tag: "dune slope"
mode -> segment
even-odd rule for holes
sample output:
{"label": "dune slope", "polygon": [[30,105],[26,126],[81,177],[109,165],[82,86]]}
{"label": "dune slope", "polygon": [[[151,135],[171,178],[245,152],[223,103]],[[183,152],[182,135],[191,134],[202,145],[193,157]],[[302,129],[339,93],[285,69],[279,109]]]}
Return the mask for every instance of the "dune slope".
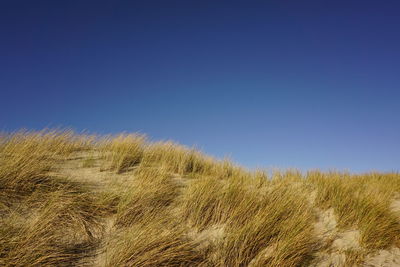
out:
{"label": "dune slope", "polygon": [[0,266],[27,266],[31,265],[52,266],[400,266],[400,175],[396,173],[372,173],[357,175],[341,172],[325,173],[313,170],[304,175],[294,170],[278,172],[268,175],[261,171],[248,171],[227,160],[216,160],[197,151],[171,142],[150,143],[144,135],[126,134],[105,137],[76,134],[70,131],[46,130],[38,132],[21,132],[1,135],[0,140]]}

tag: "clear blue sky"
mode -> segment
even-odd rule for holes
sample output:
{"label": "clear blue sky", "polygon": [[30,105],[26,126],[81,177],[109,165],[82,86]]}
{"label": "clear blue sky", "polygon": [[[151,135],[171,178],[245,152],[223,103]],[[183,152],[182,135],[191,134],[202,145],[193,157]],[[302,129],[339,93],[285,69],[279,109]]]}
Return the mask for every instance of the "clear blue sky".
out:
{"label": "clear blue sky", "polygon": [[0,1],[0,130],[12,131],[20,128],[39,129],[48,126],[66,126],[98,133],[115,133],[123,131],[147,133],[151,139],[171,139],[190,146],[195,145],[207,153],[220,157],[227,155],[240,164],[250,167],[296,167],[304,170],[312,168],[331,169],[346,169],[357,173],[371,170],[400,171],[400,1],[144,1],[31,1]]}

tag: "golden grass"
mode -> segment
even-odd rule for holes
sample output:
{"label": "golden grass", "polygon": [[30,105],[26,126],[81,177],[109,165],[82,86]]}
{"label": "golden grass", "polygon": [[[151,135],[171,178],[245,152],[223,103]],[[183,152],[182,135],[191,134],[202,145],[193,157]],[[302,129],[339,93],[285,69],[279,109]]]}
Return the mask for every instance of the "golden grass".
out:
{"label": "golden grass", "polygon": [[[334,173],[326,174],[316,172],[308,174],[308,180],[316,186],[317,194],[316,200],[317,204],[326,208],[333,207],[338,219],[340,228],[347,228],[356,227],[360,230],[361,236],[361,244],[364,248],[371,249],[386,249],[394,245],[400,245],[400,221],[390,208],[391,201],[400,181],[400,177],[392,174],[387,176],[381,175],[352,176],[345,173]],[[390,189],[388,185],[392,186]]]}
{"label": "golden grass", "polygon": [[89,193],[76,191],[71,188],[59,188],[52,192],[37,192],[19,203],[17,207],[0,221],[2,230],[0,234],[1,240],[0,245],[1,257],[0,262],[2,266],[52,265],[68,265],[79,260],[88,255],[99,242],[102,234],[102,228],[101,219],[104,214],[102,206],[96,205],[96,199]]}
{"label": "golden grass", "polygon": [[121,231],[116,233],[111,239],[106,248],[106,266],[195,266],[204,262],[203,256],[200,252],[196,251],[197,244],[186,237],[186,232],[184,228],[176,224],[174,225],[165,217],[158,216],[153,215],[146,215],[142,223],[132,224],[129,228],[125,228]]}
{"label": "golden grass", "polygon": [[[244,194],[235,194],[237,199],[240,195],[241,200],[234,206],[235,201],[228,203],[232,203],[232,216],[227,216],[228,221],[226,229],[227,233],[221,251],[221,260],[220,264],[224,266],[246,266],[253,261],[256,266],[297,266],[310,260],[318,242],[313,235],[313,225],[309,223],[314,219],[310,208],[303,195],[294,188],[288,188],[280,184],[276,185],[270,185],[268,193],[260,197],[250,193]],[[273,252],[266,252],[269,248]]]}
{"label": "golden grass", "polygon": [[51,190],[55,185],[55,181],[50,177],[49,173],[56,162],[73,152],[88,149],[93,140],[89,135],[86,139],[81,135],[75,135],[70,131],[52,131],[30,132],[21,131],[1,138],[0,149],[0,208],[9,206],[14,201],[19,198],[30,194],[39,188],[43,189],[48,188]]}
{"label": "golden grass", "polygon": [[143,169],[139,169],[135,174],[135,179],[132,184],[128,185],[125,192],[122,193],[120,197],[120,201],[117,208],[116,221],[116,225],[121,225],[128,226],[140,220],[144,221],[143,217],[146,218],[146,215],[157,214],[162,214],[178,195],[178,185],[174,182],[169,174],[162,170],[145,168]]}
{"label": "golden grass", "polygon": [[125,171],[129,168],[139,164],[142,160],[145,142],[145,138],[143,135],[129,134],[122,134],[115,137],[102,140],[101,148],[103,153],[106,160],[110,165],[109,168],[116,171],[117,173],[121,173]]}
{"label": "golden grass", "polygon": [[[249,172],[227,160],[216,160],[196,150],[169,142],[149,143],[144,135],[124,134],[116,136],[99,137],[59,130],[45,130],[38,132],[23,131],[0,135],[0,266],[26,266],[30,265],[57,266],[85,265],[98,266],[305,266],[318,263],[317,253],[328,246],[313,228],[317,221],[316,210],[333,208],[337,222],[338,232],[353,229],[360,231],[360,247],[343,251],[347,265],[361,265],[368,254],[400,245],[400,220],[391,208],[392,201],[400,194],[400,175],[395,173],[354,175],[336,172],[329,173],[311,172],[304,176],[296,170],[274,173],[270,178],[262,171]],[[71,179],[60,171],[67,166],[76,166],[73,173],[82,173],[82,179]],[[84,179],[89,174],[109,178],[98,182]]]}

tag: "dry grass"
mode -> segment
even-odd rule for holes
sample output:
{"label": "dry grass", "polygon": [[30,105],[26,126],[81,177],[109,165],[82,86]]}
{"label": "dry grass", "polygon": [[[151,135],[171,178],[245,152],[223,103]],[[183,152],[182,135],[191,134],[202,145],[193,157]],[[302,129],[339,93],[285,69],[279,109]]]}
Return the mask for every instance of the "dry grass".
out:
{"label": "dry grass", "polygon": [[116,224],[119,225],[128,226],[136,222],[144,219],[153,214],[160,214],[164,213],[167,207],[172,204],[173,200],[178,196],[178,185],[173,181],[171,176],[162,170],[154,169],[139,169],[135,174],[135,178],[133,182],[127,186],[126,191],[122,193],[117,209],[116,220]]}
{"label": "dry grass", "polygon": [[106,248],[106,266],[195,266],[204,262],[203,255],[196,250],[197,244],[193,241],[187,238],[185,229],[177,224],[173,225],[167,216],[155,216],[155,214],[147,214],[141,223],[132,224],[129,228],[125,228],[121,231],[117,231],[108,244]]}
{"label": "dry grass", "polygon": [[136,165],[140,163],[143,157],[145,138],[143,135],[126,134],[122,134],[115,137],[103,139],[101,145],[101,149],[104,155],[104,157],[109,164],[109,168],[116,171],[117,173],[121,173]]}
{"label": "dry grass", "polygon": [[[310,261],[317,244],[315,237],[313,235],[313,226],[309,222],[313,220],[313,216],[306,200],[303,198],[301,192],[297,196],[295,189],[288,189],[278,185],[271,190],[265,198],[261,199],[259,203],[255,200],[249,201],[242,207],[238,208],[237,215],[232,216],[232,221],[228,222],[227,233],[226,238],[223,243],[221,254],[221,265],[226,266],[246,266],[253,261],[256,266],[298,266]],[[257,210],[251,210],[252,205],[246,206],[252,202],[256,202],[258,207]],[[250,212],[242,210],[248,207]],[[246,219],[238,219],[246,215]]]}
{"label": "dry grass", "polygon": [[[400,245],[400,222],[390,207],[393,195],[393,189],[388,190],[384,179],[374,176],[352,176],[348,174],[340,173],[323,174],[318,173],[310,173],[308,179],[316,186],[317,194],[316,203],[326,208],[330,207],[334,208],[340,227],[345,228],[357,227],[361,233],[361,241],[362,246],[368,249],[385,249],[395,245]],[[393,177],[393,184],[399,183],[399,177]]]}
{"label": "dry grass", "polygon": [[[305,176],[295,170],[274,173],[270,178],[262,171],[249,172],[227,160],[216,160],[196,150],[169,142],[149,143],[144,135],[124,134],[116,136],[99,137],[58,130],[45,130],[38,132],[23,131],[0,135],[0,266],[26,266],[30,265],[51,266],[242,266],[306,266],[318,263],[317,253],[334,248],[313,229],[317,219],[314,211],[333,208],[337,222],[337,231],[356,230],[360,232],[359,248],[346,249],[343,253],[347,265],[361,265],[368,256],[375,252],[400,246],[400,220],[390,207],[400,192],[400,175],[395,173],[354,175],[343,173],[310,172]],[[64,176],[60,170],[72,160],[80,162],[74,173],[82,173],[82,181]],[[83,179],[89,170],[93,174],[108,178],[99,182]]]}

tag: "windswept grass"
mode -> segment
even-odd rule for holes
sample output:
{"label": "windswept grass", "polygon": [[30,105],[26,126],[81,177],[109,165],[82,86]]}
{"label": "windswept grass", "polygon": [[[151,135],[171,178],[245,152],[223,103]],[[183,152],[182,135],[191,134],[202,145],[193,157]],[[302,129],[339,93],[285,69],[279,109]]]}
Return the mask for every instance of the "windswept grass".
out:
{"label": "windswept grass", "polygon": [[235,165],[228,160],[223,160],[219,161],[211,157],[205,155],[194,149],[192,149],[170,142],[157,142],[159,143],[149,144],[144,153],[143,164],[146,166],[158,166],[167,170],[170,172],[185,176],[192,176],[196,177],[203,176],[211,176],[221,178],[228,178],[237,175],[244,175],[246,172],[241,168]]}
{"label": "windswept grass", "polygon": [[319,211],[333,209],[338,224],[333,233],[349,230],[360,231],[359,246],[335,251],[344,257],[347,265],[362,265],[367,257],[378,251],[400,246],[400,219],[393,209],[393,201],[400,196],[400,175],[395,173],[354,175],[336,172],[329,173],[313,172],[303,175],[295,170],[273,173],[270,178],[262,171],[250,172],[228,160],[217,160],[194,149],[168,142],[150,143],[144,135],[128,134],[102,137],[57,130],[45,130],[38,132],[23,131],[0,135],[0,266],[238,266],[318,266],[319,254],[335,248],[318,234],[315,227]]}
{"label": "windswept grass", "polygon": [[112,237],[106,248],[106,266],[196,266],[203,263],[204,259],[203,255],[196,250],[197,244],[186,237],[186,232],[184,228],[176,224],[172,224],[166,217],[155,216],[152,214],[146,216],[142,223],[132,224],[129,228],[125,228]]}
{"label": "windswept grass", "polygon": [[46,189],[51,190],[56,186],[57,181],[51,178],[49,173],[54,165],[57,161],[66,157],[73,152],[88,149],[94,140],[89,136],[86,138],[81,135],[75,135],[70,131],[43,131],[39,132],[19,132],[3,137],[0,144],[0,208],[8,207],[16,200],[22,197],[29,195],[39,188],[42,190]]}
{"label": "windswept grass", "polygon": [[81,186],[59,177],[53,177],[51,172],[56,162],[74,152],[87,149],[92,141],[81,136],[75,136],[71,132],[44,131],[40,132],[19,132],[3,138],[0,148],[0,205],[1,211],[0,230],[0,265],[5,266],[49,265],[69,264],[76,261],[85,255],[87,247],[95,243],[102,231],[100,222],[102,215],[102,207],[96,205],[95,197]]}
{"label": "windswept grass", "polygon": [[[302,194],[293,188],[286,188],[279,184],[277,185],[270,185],[269,192],[258,199],[249,192],[246,194],[235,208],[232,216],[229,215],[226,230],[227,234],[222,246],[221,255],[222,266],[247,266],[250,262],[254,262],[255,266],[263,266],[267,265],[276,266],[297,266],[311,259],[316,246],[316,240],[313,234],[313,227],[310,221],[313,221],[313,216],[306,200]],[[271,253],[267,252],[270,248],[273,252]]]}
{"label": "windswept grass", "polygon": [[[343,173],[334,173],[326,174],[315,172],[309,174],[308,179],[316,186],[317,194],[316,200],[319,205],[326,208],[332,207],[336,212],[340,228],[346,228],[357,227],[361,233],[361,241],[362,246],[368,249],[383,249],[391,247],[393,245],[400,245],[400,221],[389,207],[400,180],[399,176],[390,175],[385,178],[374,175],[372,176],[353,176]],[[388,184],[392,184],[393,188],[388,188]]]}
{"label": "windswept grass", "polygon": [[117,173],[121,173],[125,171],[129,168],[134,166],[140,163],[143,157],[145,143],[146,139],[143,135],[129,134],[122,134],[113,138],[103,139],[102,141],[101,148],[104,154],[107,163],[109,163],[109,168],[116,171]]}
{"label": "windswept grass", "polygon": [[173,181],[171,176],[165,170],[143,168],[138,170],[135,174],[134,180],[121,195],[116,216],[116,224],[119,225],[128,226],[140,220],[143,221],[146,215],[157,214],[161,214],[165,212],[167,207],[171,204],[178,195],[178,191],[179,189],[177,183]]}
{"label": "windswept grass", "polygon": [[103,229],[100,219],[104,216],[103,208],[96,204],[96,199],[89,193],[68,190],[60,188],[52,192],[45,192],[38,194],[33,194],[18,205],[18,207],[0,220],[1,229],[0,234],[0,248],[1,254],[0,261],[0,265],[5,266],[50,265],[68,265],[81,259],[93,252],[92,249],[99,244]]}

